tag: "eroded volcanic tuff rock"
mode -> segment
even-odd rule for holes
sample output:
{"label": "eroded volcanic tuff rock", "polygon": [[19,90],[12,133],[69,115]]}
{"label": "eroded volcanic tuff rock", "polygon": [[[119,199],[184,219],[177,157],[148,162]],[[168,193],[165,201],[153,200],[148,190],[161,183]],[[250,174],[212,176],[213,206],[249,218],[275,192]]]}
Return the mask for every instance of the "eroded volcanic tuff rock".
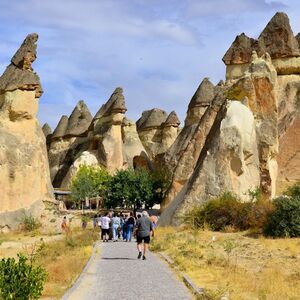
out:
{"label": "eroded volcanic tuff rock", "polygon": [[250,38],[243,34],[237,36],[235,40],[225,54],[222,61],[226,64],[226,79],[236,79],[242,76],[247,69],[251,59],[251,55],[252,51],[256,51],[259,57],[267,51],[272,58],[272,62],[279,76],[280,74],[300,74],[300,62],[299,37],[295,37],[289,23],[289,17],[284,13],[280,12],[275,14],[257,39]]}
{"label": "eroded volcanic tuff rock", "polygon": [[[135,123],[125,117],[126,107],[122,88],[118,87],[114,91],[106,103],[102,105],[94,118],[92,118],[85,104],[81,101],[77,104],[70,117],[63,116],[60,121],[52,136],[48,154],[50,164],[51,176],[54,187],[68,188],[72,178],[79,169],[80,165],[99,165],[106,168],[111,174],[117,170],[132,167],[136,168],[141,167],[152,168],[152,164],[145,149],[140,140],[137,132]],[[174,116],[170,118],[170,122],[175,122],[177,127],[178,126]]]}
{"label": "eroded volcanic tuff rock", "polygon": [[38,39],[38,34],[30,34],[26,38],[21,46],[11,60],[11,63],[0,78],[0,187],[1,191],[0,212],[0,228],[6,227],[15,229],[21,221],[22,214],[24,209],[31,212],[36,217],[40,216],[44,207],[43,201],[50,201],[54,198],[50,179],[45,137],[36,116],[38,109],[38,99],[42,93],[42,89],[38,75],[32,70],[32,64],[36,58],[36,43]]}
{"label": "eroded volcanic tuff rock", "polygon": [[163,110],[156,108],[143,112],[141,117],[136,123],[138,133],[139,137],[147,152],[149,156],[152,160],[155,160],[155,157],[162,154],[166,152],[173,143],[178,135],[180,122],[174,110],[169,115]]}
{"label": "eroded volcanic tuff rock", "polygon": [[[266,195],[272,196],[281,191],[300,178],[300,172],[298,167],[300,159],[298,154],[300,150],[297,133],[300,125],[299,111],[300,87],[299,34],[295,37],[290,26],[288,16],[283,13],[277,13],[270,21],[257,39],[252,39],[243,34],[238,36],[222,59],[226,65],[226,81],[223,87],[223,95],[219,95],[219,108],[217,113],[211,116],[211,120],[207,128],[200,125],[211,109],[207,108],[199,122],[199,132],[209,131],[207,135],[202,138],[202,142],[192,143],[193,139],[187,137],[196,132],[184,127],[174,144],[167,152],[165,156],[165,162],[173,172],[172,184],[161,219],[161,224],[180,224],[180,215],[197,204],[228,190],[247,200],[247,190],[259,186]],[[213,106],[216,99],[212,99]],[[183,136],[186,131],[190,133]]]}

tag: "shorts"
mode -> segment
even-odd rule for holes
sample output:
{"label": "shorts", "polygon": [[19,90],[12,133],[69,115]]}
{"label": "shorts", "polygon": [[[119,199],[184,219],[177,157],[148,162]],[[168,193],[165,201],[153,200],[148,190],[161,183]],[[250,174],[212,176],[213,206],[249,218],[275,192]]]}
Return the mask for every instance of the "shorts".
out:
{"label": "shorts", "polygon": [[101,230],[102,236],[102,237],[106,234],[110,235],[109,234],[109,229],[103,229]]}
{"label": "shorts", "polygon": [[137,236],[136,239],[138,244],[140,244],[142,243],[143,240],[145,244],[149,244],[150,242],[150,236],[143,237]]}

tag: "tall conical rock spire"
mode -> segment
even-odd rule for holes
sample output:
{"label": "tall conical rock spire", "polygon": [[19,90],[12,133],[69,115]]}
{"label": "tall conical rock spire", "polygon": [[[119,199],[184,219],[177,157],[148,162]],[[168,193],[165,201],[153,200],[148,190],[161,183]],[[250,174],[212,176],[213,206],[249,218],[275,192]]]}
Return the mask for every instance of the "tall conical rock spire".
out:
{"label": "tall conical rock spire", "polygon": [[150,128],[156,128],[161,126],[161,124],[165,122],[168,116],[168,114],[163,110],[156,108],[149,110],[143,112],[142,115],[138,121],[136,123],[138,132],[139,131],[144,130]]}
{"label": "tall conical rock spire", "polygon": [[96,114],[94,118],[95,119],[100,119],[101,117],[109,115],[113,113],[125,113],[127,110],[125,103],[125,99],[123,94],[123,90],[121,87],[117,87],[112,94],[109,99],[100,109]]}
{"label": "tall conical rock spire", "polygon": [[288,16],[282,12],[277,12],[272,18],[261,33],[258,39],[250,38],[243,33],[237,36],[235,40],[225,54],[222,61],[227,65],[250,63],[252,51],[256,51],[259,57],[266,52],[270,53],[271,59],[294,57],[300,56],[299,46],[291,28]]}
{"label": "tall conical rock spire", "polygon": [[189,109],[193,108],[197,106],[208,106],[211,102],[214,96],[214,86],[210,81],[208,78],[204,78],[197,89],[190,102],[188,108]]}
{"label": "tall conical rock spire", "polygon": [[288,16],[282,12],[277,12],[268,23],[265,28],[259,36],[258,40],[264,52],[268,52],[272,58],[295,57],[300,56],[298,44],[295,38],[292,30],[290,24]]}
{"label": "tall conical rock spire", "polygon": [[36,52],[38,36],[35,32],[27,36],[20,47],[12,58],[11,63],[0,78],[0,93],[4,93],[6,91],[12,91],[17,89],[26,90],[36,90],[36,98],[40,97],[43,91],[40,82],[39,76],[34,72],[33,73],[32,64],[36,58]]}
{"label": "tall conical rock spire", "polygon": [[66,131],[68,126],[68,117],[65,115],[63,115],[60,120],[58,124],[53,133],[52,138],[52,139],[56,138],[60,138],[64,136],[65,136]]}
{"label": "tall conical rock spire", "polygon": [[52,134],[52,130],[48,123],[45,123],[42,128],[42,130],[45,136],[46,137],[51,134]]}
{"label": "tall conical rock spire", "polygon": [[258,41],[254,39],[249,37],[244,33],[243,33],[237,36],[236,36],[236,37],[232,44],[223,57],[223,61],[226,65],[233,64],[241,64],[248,63],[251,59],[252,51],[255,50],[260,55],[261,51]]}
{"label": "tall conical rock spire", "polygon": [[163,126],[169,126],[178,127],[180,125],[180,121],[175,111],[173,110],[168,116],[166,120],[163,124]]}
{"label": "tall conical rock spire", "polygon": [[68,124],[65,135],[72,136],[79,136],[85,133],[88,129],[90,125],[92,120],[92,116],[88,108],[84,102],[83,100],[80,100],[72,112],[69,118]]}

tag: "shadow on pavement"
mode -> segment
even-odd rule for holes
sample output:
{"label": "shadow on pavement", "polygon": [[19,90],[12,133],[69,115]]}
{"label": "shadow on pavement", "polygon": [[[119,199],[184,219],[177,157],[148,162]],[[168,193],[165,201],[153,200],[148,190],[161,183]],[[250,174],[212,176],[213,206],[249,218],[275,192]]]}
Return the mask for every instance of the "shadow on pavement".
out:
{"label": "shadow on pavement", "polygon": [[120,257],[103,257],[100,259],[105,260],[137,260],[134,258]]}

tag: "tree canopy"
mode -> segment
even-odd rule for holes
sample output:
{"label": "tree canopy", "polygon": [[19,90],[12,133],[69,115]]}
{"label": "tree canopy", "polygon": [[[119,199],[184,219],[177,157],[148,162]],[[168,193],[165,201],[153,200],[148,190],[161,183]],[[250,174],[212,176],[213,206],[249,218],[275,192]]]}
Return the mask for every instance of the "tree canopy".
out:
{"label": "tree canopy", "polygon": [[103,168],[96,166],[91,166],[81,165],[76,175],[72,179],[70,188],[71,190],[72,199],[77,202],[87,199],[85,198],[90,198],[98,196],[103,196],[105,191],[107,187],[107,183],[108,183],[111,177],[107,171]]}

